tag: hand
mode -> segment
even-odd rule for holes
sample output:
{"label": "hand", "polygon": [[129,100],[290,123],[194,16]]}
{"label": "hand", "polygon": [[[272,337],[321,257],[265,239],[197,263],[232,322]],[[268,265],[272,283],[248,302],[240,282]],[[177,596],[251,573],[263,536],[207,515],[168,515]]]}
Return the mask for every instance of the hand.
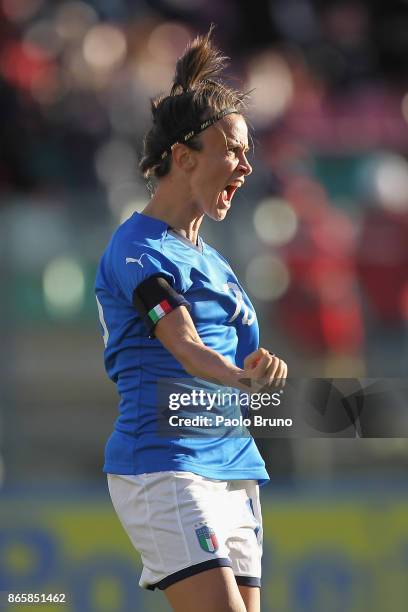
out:
{"label": "hand", "polygon": [[[283,387],[286,380],[288,371],[287,364],[281,359],[264,348],[259,348],[258,350],[248,355],[244,361],[244,372],[241,378],[250,379],[252,389],[254,383],[262,387]],[[258,387],[257,391],[261,390]]]}

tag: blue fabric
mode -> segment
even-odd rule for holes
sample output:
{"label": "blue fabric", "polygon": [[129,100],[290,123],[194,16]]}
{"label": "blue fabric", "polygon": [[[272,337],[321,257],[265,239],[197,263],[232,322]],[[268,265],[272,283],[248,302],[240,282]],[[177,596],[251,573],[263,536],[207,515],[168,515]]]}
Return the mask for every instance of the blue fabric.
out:
{"label": "blue fabric", "polygon": [[95,286],[101,325],[105,343],[105,366],[109,376],[116,384],[120,396],[119,411],[114,430],[106,445],[104,472],[120,474],[136,474],[172,470],[189,471],[212,478],[225,480],[240,479],[255,479],[262,485],[269,480],[264,463],[252,437],[242,438],[224,436],[200,438],[165,438],[157,434],[157,380],[161,378],[191,378],[179,363],[156,338],[149,338],[146,326],[132,303],[133,292],[140,283],[154,274],[162,274],[177,292],[183,295],[191,307],[190,313],[201,338],[206,345],[223,355],[233,364],[242,367],[245,356],[258,348],[259,330],[254,309],[226,260],[213,248],[201,241],[202,252],[177,237],[164,222],[135,212],[132,217],[120,226],[114,234],[101,260],[97,273]]}

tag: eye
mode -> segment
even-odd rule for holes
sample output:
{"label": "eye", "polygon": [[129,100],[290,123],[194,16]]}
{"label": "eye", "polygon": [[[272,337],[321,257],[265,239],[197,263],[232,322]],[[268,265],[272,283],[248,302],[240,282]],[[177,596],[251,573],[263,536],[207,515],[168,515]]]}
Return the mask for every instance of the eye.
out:
{"label": "eye", "polygon": [[229,154],[238,155],[241,150],[241,148],[239,147],[230,147],[228,150],[228,152]]}

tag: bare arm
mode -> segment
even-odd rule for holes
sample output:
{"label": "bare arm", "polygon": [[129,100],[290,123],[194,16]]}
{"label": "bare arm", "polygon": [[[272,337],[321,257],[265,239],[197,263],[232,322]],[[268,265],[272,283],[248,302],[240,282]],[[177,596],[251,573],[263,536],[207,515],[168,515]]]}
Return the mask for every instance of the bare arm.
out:
{"label": "bare arm", "polygon": [[208,347],[203,343],[196,329],[193,321],[186,307],[180,306],[160,320],[156,326],[155,331],[156,336],[167,350],[173,355],[190,375],[223,385],[249,390],[248,388],[240,383],[239,379],[263,380],[270,383],[278,378],[285,378],[287,374],[286,364],[278,358],[272,355],[265,349],[259,349],[246,357],[244,364],[244,369],[238,368],[219,353]]}

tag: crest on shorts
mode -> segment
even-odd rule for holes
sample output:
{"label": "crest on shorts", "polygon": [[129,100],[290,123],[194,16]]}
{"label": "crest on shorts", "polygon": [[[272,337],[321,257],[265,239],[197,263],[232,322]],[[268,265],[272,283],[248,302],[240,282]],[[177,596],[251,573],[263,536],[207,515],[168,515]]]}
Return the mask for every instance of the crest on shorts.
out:
{"label": "crest on shorts", "polygon": [[203,550],[210,553],[216,552],[218,549],[218,542],[217,538],[213,529],[205,525],[195,530],[200,545]]}

